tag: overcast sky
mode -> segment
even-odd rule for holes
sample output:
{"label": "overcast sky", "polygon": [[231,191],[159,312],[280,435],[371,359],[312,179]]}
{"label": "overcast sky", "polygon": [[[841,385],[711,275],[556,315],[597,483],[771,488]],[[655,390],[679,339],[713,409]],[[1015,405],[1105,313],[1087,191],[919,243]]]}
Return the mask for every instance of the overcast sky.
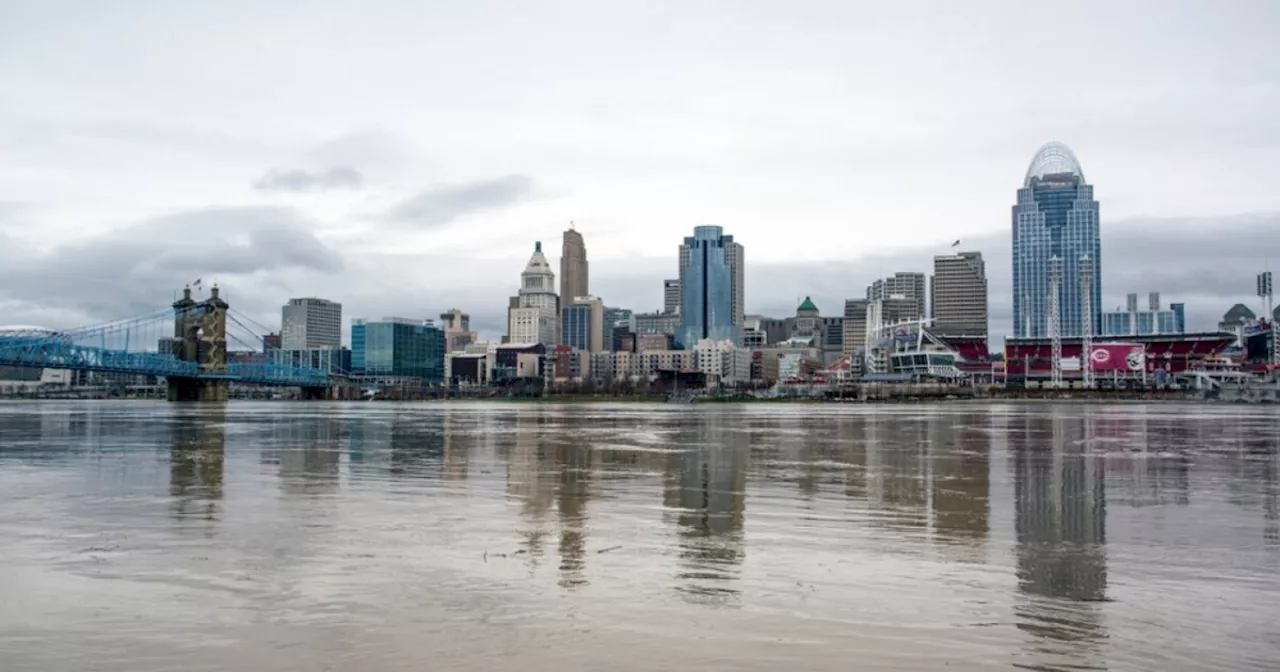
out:
{"label": "overcast sky", "polygon": [[344,302],[346,317],[433,316],[450,307],[463,308],[488,337],[503,333],[506,302],[537,239],[557,268],[561,233],[572,220],[587,241],[592,291],[610,304],[648,311],[661,306],[661,280],[676,275],[676,248],[696,224],[720,224],[747,248],[747,312],[785,316],[808,294],[825,314],[836,314],[874,278],[898,270],[924,271],[957,237],[988,258],[994,333],[1009,331],[1009,212],[1032,154],[1048,140],[1072,146],[1101,203],[1106,304],[1122,304],[1124,293],[1154,291],[1187,303],[1193,326],[1207,328],[1236,300],[1253,305],[1254,274],[1280,254],[1280,38],[1280,2],[1072,2],[1069,7],[1025,2],[542,2],[302,1],[132,2],[5,0],[0,9],[0,322],[68,328],[160,309],[187,280],[218,280],[233,306],[272,326],[289,296],[317,295]]}

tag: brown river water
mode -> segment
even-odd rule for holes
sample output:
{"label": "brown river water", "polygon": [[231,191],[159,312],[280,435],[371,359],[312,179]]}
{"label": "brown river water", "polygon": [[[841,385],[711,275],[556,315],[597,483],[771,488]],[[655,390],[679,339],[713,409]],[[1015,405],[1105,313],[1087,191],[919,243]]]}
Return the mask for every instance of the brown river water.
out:
{"label": "brown river water", "polygon": [[94,671],[112,672],[189,671],[630,670],[1276,670],[1280,661],[1280,411],[1254,407],[1151,405],[954,404],[907,406],[420,403],[171,405],[145,402],[0,403],[0,671]]}

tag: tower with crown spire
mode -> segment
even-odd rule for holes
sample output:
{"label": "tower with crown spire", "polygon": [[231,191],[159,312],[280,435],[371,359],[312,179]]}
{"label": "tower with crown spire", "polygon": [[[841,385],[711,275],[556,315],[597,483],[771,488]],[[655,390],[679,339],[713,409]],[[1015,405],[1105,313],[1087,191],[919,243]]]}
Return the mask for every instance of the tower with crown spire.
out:
{"label": "tower with crown spire", "polygon": [[571,305],[576,298],[590,296],[589,287],[589,270],[584,239],[581,233],[576,231],[571,222],[570,229],[564,232],[560,265],[560,293],[562,304],[566,306]]}
{"label": "tower with crown spire", "polygon": [[557,341],[559,298],[556,293],[555,276],[543,252],[540,241],[535,243],[535,249],[521,275],[521,283],[518,291],[517,305],[509,311],[508,337],[509,343],[554,345]]}

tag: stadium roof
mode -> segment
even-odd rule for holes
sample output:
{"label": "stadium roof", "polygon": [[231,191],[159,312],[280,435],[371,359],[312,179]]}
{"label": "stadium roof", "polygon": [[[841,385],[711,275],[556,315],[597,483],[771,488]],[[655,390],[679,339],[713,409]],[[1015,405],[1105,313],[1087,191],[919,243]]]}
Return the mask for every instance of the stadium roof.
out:
{"label": "stadium roof", "polygon": [[0,326],[0,337],[19,337],[24,336],[47,335],[55,333],[54,330],[38,326],[28,325],[11,325],[7,326]]}

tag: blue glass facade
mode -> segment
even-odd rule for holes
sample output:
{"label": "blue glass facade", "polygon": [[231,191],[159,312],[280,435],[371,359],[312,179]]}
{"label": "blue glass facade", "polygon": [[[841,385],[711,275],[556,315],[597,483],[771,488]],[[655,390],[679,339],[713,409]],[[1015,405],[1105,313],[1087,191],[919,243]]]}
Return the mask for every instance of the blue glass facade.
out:
{"label": "blue glass facade", "polygon": [[352,368],[357,374],[368,375],[411,377],[434,382],[443,381],[444,373],[445,339],[443,330],[437,327],[414,322],[397,320],[376,322],[352,321]]}
{"label": "blue glass facade", "polygon": [[1033,161],[1012,211],[1013,323],[1015,337],[1048,337],[1049,261],[1056,257],[1063,260],[1059,299],[1061,336],[1066,337],[1080,336],[1082,332],[1082,298],[1078,263],[1087,256],[1093,265],[1092,302],[1095,331],[1101,327],[1102,267],[1099,206],[1074,157],[1064,146],[1052,144],[1042,148]]}
{"label": "blue glass facade", "polygon": [[1108,312],[1103,314],[1099,334],[1106,336],[1127,335],[1132,333],[1133,325],[1132,314],[1128,312]]}
{"label": "blue glass facade", "polygon": [[738,341],[738,329],[734,322],[733,286],[734,274],[726,254],[728,246],[733,244],[733,237],[724,235],[721,226],[700,226],[695,228],[693,236],[684,238],[684,247],[688,250],[687,262],[682,272],[680,328],[677,334],[677,344],[686,349],[693,348],[699,340],[705,339]]}
{"label": "blue glass facade", "polygon": [[1101,336],[1115,337],[1135,335],[1174,334],[1185,333],[1185,306],[1180,303],[1172,303],[1167,310],[1111,311],[1103,313],[1099,332]]}
{"label": "blue glass facade", "polygon": [[353,352],[345,348],[332,349],[328,348],[317,348],[305,350],[273,350],[268,355],[269,361],[276,365],[315,369],[330,374],[340,374],[345,375],[351,372]]}
{"label": "blue glass facade", "polygon": [[607,329],[616,326],[620,323],[625,322],[629,328],[634,328],[633,310],[621,308],[610,308],[606,307],[604,311],[604,325]]}
{"label": "blue glass facade", "polygon": [[1172,303],[1170,306],[1172,333],[1186,333],[1185,305],[1181,303]]}
{"label": "blue glass facade", "polygon": [[351,370],[354,372],[363,372],[365,368],[365,361],[364,357],[365,349],[365,324],[363,321],[353,320],[351,327]]}
{"label": "blue glass facade", "polygon": [[579,350],[589,350],[591,345],[591,305],[573,305],[562,308],[561,313],[561,339],[563,344]]}

